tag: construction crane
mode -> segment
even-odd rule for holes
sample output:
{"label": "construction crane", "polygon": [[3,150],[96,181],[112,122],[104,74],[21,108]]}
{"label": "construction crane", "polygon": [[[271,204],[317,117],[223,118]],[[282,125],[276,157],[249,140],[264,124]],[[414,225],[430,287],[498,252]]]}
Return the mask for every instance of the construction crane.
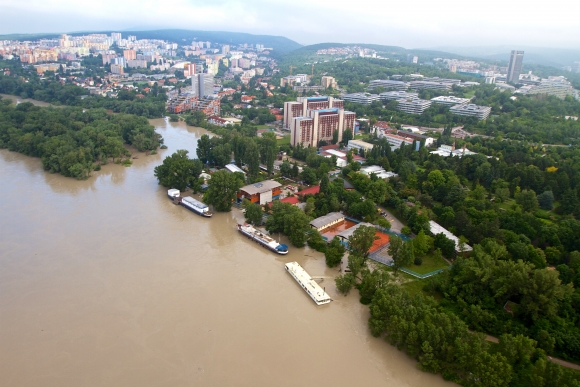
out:
{"label": "construction crane", "polygon": [[292,70],[296,68],[296,67],[291,65],[289,66],[290,70],[290,75],[292,75]]}

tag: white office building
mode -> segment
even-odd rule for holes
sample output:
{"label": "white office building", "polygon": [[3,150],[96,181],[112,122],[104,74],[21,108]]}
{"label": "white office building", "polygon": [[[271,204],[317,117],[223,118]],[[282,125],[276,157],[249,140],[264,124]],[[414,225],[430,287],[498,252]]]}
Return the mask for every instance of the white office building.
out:
{"label": "white office building", "polygon": [[421,114],[432,105],[430,100],[425,100],[417,98],[407,98],[403,99],[397,100],[398,104],[397,109],[409,114]]}
{"label": "white office building", "polygon": [[423,89],[431,89],[435,90],[448,91],[452,89],[453,84],[451,83],[442,82],[420,81],[411,81],[408,88],[415,91]]}
{"label": "white office building", "polygon": [[[385,133],[383,136],[387,141],[390,145],[392,150],[395,150],[400,148],[402,144],[407,145],[405,146],[411,145],[413,144],[413,140],[409,138],[389,133]],[[417,151],[420,147],[420,143],[421,142],[417,141],[416,149]]]}
{"label": "white office building", "polygon": [[381,179],[387,179],[393,177],[398,176],[396,173],[388,171],[381,167],[376,165],[371,165],[373,166],[362,167],[360,171],[360,173],[365,174],[363,175],[369,176],[373,174],[378,178]]}
{"label": "white office building", "polygon": [[407,90],[409,84],[406,82],[394,80],[373,80],[369,82],[368,90],[372,90],[378,87],[382,87],[386,90]]}
{"label": "white office building", "polygon": [[386,102],[392,100],[396,100],[412,98],[418,98],[418,93],[411,93],[404,91],[388,91],[390,92],[385,92],[380,94],[379,97],[380,95],[381,100]]}
{"label": "white office building", "polygon": [[434,98],[430,99],[434,103],[435,103],[447,106],[461,105],[464,104],[469,103],[470,99],[465,98],[461,98],[453,96],[439,96]]}
{"label": "white office building", "polygon": [[372,102],[381,100],[380,96],[376,94],[364,93],[351,93],[353,94],[348,94],[341,96],[344,101],[366,105],[370,105]]}
{"label": "white office building", "polygon": [[561,77],[550,77],[547,79],[543,79],[539,84],[535,85],[525,86],[521,88],[516,92],[529,95],[535,94],[555,95],[559,98],[564,99],[568,95],[574,95],[574,90],[571,84],[565,78]]}
{"label": "white office building", "polygon": [[475,105],[476,104],[466,104],[462,105],[457,105],[450,108],[450,112],[454,114],[465,116],[472,116],[477,117],[479,120],[488,118],[491,112],[491,107]]}
{"label": "white office building", "polygon": [[358,152],[360,149],[364,149],[365,153],[373,149],[374,145],[360,140],[349,140],[347,148],[349,150],[354,149]]}

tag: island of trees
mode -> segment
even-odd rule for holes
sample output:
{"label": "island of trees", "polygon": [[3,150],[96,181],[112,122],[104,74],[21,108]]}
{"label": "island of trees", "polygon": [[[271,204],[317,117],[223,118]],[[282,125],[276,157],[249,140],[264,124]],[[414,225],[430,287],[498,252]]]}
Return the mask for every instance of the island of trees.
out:
{"label": "island of trees", "polygon": [[125,114],[110,114],[104,109],[84,109],[75,107],[55,108],[38,107],[28,102],[14,106],[9,99],[0,99],[0,148],[4,148],[31,156],[41,158],[44,169],[52,173],[59,173],[65,176],[80,179],[87,178],[93,170],[99,170],[101,165],[110,162],[123,162],[130,165],[130,152],[124,145],[131,145],[139,151],[153,151],[159,147],[161,138],[154,130],[146,118]]}

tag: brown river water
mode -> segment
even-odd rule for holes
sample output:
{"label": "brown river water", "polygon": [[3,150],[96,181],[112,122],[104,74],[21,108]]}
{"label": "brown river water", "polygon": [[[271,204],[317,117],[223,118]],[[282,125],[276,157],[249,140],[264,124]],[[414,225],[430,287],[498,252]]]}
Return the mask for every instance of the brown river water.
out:
{"label": "brown river water", "polygon": [[[0,386],[295,386],[300,385],[335,386],[452,386],[439,376],[418,371],[415,361],[382,340],[371,337],[367,328],[368,308],[360,304],[355,291],[347,297],[338,295],[332,279],[337,270],[325,268],[323,255],[312,250],[291,248],[287,256],[275,255],[239,235],[234,226],[244,218],[238,209],[206,219],[172,203],[153,175],[153,168],[176,149],[188,149],[193,157],[197,140],[206,131],[161,119],[151,121],[170,148],[148,157],[140,153],[131,168],[110,164],[84,182],[44,172],[40,160],[0,149]],[[282,267],[288,261],[299,261],[312,276],[326,276],[321,284],[335,301],[319,308]]]}

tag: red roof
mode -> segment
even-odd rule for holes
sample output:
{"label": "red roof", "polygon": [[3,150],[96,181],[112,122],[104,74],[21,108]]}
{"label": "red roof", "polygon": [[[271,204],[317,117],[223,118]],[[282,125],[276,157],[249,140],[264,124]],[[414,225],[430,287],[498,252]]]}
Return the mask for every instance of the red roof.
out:
{"label": "red roof", "polygon": [[300,195],[305,195],[310,194],[314,195],[320,192],[320,186],[312,186],[297,193]]}
{"label": "red roof", "polygon": [[324,151],[327,150],[334,149],[338,149],[339,147],[339,145],[337,144],[332,144],[330,145],[322,146],[320,149]]}
{"label": "red roof", "polygon": [[289,203],[293,205],[298,204],[299,202],[298,198],[291,196],[292,197],[287,197],[283,199],[279,200],[284,203]]}

